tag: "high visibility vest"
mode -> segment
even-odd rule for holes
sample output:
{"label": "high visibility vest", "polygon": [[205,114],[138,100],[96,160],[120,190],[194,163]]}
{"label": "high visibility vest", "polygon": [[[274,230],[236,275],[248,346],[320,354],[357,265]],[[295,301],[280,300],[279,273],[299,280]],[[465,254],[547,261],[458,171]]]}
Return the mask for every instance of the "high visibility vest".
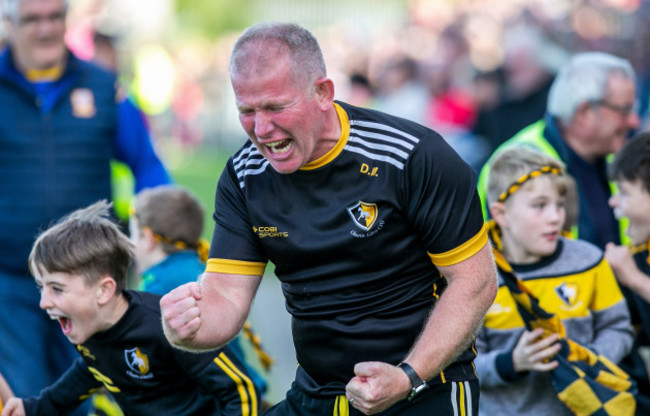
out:
{"label": "high visibility vest", "polygon": [[[489,215],[486,196],[487,192],[487,185],[490,169],[490,163],[495,154],[504,149],[514,146],[520,145],[533,147],[547,155],[559,160],[563,160],[556,150],[544,136],[544,131],[546,127],[546,122],[542,119],[535,123],[530,125],[523,129],[510,139],[500,145],[485,164],[480,171],[477,185],[478,191],[480,197],[483,214],[486,221],[489,219]],[[619,219],[619,233],[622,244],[627,244],[630,240],[625,231],[629,222],[626,217]],[[577,224],[571,227],[571,236],[577,239],[579,230]],[[609,181],[609,187],[612,195],[617,192],[614,181]],[[611,162],[614,155],[609,155],[606,161]]]}

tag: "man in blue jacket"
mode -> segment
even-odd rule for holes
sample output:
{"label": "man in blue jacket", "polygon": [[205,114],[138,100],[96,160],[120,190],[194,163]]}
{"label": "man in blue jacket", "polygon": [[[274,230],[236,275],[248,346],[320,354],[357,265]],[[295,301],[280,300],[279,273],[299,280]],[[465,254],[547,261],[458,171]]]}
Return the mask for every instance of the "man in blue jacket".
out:
{"label": "man in blue jacket", "polygon": [[35,236],[54,220],[69,212],[98,200],[111,198],[111,159],[127,163],[135,176],[137,189],[170,182],[169,176],[153,149],[148,132],[136,107],[118,92],[115,76],[94,65],[79,59],[69,52],[64,43],[67,2],[63,0],[6,0],[5,16],[8,32],[8,47],[0,53],[0,185],[0,305],[0,370],[18,396],[33,395],[56,380],[70,365],[76,354],[59,329],[38,307],[39,294],[28,272],[27,258]]}

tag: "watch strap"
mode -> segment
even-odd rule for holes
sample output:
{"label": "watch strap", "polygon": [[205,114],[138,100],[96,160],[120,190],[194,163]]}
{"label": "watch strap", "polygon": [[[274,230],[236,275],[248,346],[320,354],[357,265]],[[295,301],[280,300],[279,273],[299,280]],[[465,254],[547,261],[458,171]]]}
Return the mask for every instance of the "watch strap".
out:
{"label": "watch strap", "polygon": [[397,367],[402,369],[408,377],[412,385],[411,391],[408,397],[407,396],[408,401],[413,401],[419,394],[428,389],[428,385],[425,381],[421,379],[417,373],[407,362],[402,362],[397,365]]}

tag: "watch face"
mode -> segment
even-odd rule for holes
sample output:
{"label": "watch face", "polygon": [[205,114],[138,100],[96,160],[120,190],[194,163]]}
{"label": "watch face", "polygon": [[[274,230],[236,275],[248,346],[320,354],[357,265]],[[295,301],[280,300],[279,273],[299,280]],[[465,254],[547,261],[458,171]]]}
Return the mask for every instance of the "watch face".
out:
{"label": "watch face", "polygon": [[417,387],[413,387],[410,394],[409,395],[407,400],[410,402],[416,400],[424,391],[428,390],[429,387],[427,383],[423,381],[422,384],[418,385]]}

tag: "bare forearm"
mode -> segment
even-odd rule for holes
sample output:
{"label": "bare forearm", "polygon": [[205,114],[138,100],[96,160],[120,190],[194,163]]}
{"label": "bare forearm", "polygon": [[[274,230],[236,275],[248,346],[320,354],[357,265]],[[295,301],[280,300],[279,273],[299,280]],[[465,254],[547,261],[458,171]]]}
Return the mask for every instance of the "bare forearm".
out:
{"label": "bare forearm", "polygon": [[481,324],[485,313],[494,300],[496,293],[496,272],[488,246],[478,253],[473,265],[468,269],[450,279],[450,284],[438,301],[420,337],[414,347],[405,360],[421,373],[421,377],[428,379],[436,375],[454,360],[468,347]]}
{"label": "bare forearm", "polygon": [[202,323],[201,326],[193,339],[189,341],[177,346],[182,349],[186,349],[192,351],[199,351],[212,350],[224,346],[239,333],[244,324],[248,312],[242,312],[230,301],[222,296],[216,296],[209,299],[203,298],[199,303]]}
{"label": "bare forearm", "polygon": [[627,272],[628,274],[626,279],[620,279],[620,283],[628,288],[641,297],[647,302],[650,302],[650,277],[636,268]]}
{"label": "bare forearm", "polygon": [[14,395],[11,389],[6,381],[2,375],[0,375],[0,399],[2,403],[6,403],[9,399],[10,398],[14,396]]}

